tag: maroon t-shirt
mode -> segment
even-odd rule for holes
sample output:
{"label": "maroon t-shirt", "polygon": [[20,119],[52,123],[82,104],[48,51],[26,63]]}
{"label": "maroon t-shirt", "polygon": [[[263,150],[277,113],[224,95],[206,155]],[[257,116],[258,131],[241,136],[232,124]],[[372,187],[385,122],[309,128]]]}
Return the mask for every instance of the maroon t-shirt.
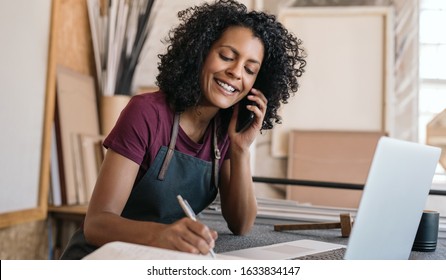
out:
{"label": "maroon t-shirt", "polygon": [[[141,165],[136,182],[144,175],[154,160],[161,146],[169,146],[174,117],[174,113],[167,103],[164,93],[160,91],[153,93],[147,93],[133,96],[127,105],[121,113],[116,124],[104,141],[104,146],[111,149],[125,157]],[[205,132],[202,143],[196,143],[187,136],[180,126],[176,143],[175,149],[181,152],[198,158],[207,161],[212,161],[212,125],[210,125]],[[228,159],[229,136],[225,135],[218,143],[222,159]],[[220,168],[223,161],[224,160],[220,160]]]}

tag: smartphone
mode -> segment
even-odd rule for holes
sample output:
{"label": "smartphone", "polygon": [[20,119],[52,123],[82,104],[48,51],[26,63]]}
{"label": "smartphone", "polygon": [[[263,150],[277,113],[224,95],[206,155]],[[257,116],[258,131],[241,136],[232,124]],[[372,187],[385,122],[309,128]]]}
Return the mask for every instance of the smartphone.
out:
{"label": "smartphone", "polygon": [[249,100],[246,95],[246,97],[242,99],[239,103],[238,112],[238,116],[236,126],[236,132],[241,132],[243,131],[251,125],[254,120],[254,113],[246,108],[247,105],[255,105],[257,104],[253,101]]}

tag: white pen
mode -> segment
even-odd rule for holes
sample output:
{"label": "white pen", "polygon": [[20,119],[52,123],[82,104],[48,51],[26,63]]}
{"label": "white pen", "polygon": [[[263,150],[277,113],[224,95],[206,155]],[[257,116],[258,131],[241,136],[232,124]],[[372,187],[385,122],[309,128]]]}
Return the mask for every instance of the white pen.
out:
{"label": "white pen", "polygon": [[[177,195],[177,198],[180,205],[183,210],[188,217],[194,221],[198,221],[197,220],[196,216],[193,210],[187,201],[188,200],[184,200],[181,195]],[[211,247],[210,252],[211,256],[214,258],[216,257],[214,252],[212,248]]]}

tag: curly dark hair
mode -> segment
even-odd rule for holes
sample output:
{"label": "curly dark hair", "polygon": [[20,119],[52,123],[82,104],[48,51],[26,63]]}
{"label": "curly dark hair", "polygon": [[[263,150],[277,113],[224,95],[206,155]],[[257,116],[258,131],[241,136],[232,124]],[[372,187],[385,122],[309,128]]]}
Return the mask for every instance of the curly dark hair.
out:
{"label": "curly dark hair", "polygon": [[[181,23],[176,28],[171,30],[167,39],[169,44],[166,54],[159,54],[160,61],[158,65],[157,86],[166,93],[168,103],[174,107],[175,111],[181,112],[197,104],[202,96],[199,77],[204,62],[213,43],[218,40],[223,33],[228,27],[235,26],[245,27],[251,29],[255,37],[259,38],[264,46],[264,58],[253,88],[261,90],[268,101],[266,113],[262,126],[262,130],[272,129],[275,123],[281,123],[281,117],[277,114],[281,103],[287,103],[291,93],[295,93],[299,86],[297,79],[304,71],[305,62],[303,49],[301,47],[302,41],[298,39],[292,34],[272,15],[257,11],[248,12],[246,6],[231,0],[222,0],[211,3],[206,3],[200,6],[191,7],[178,13]],[[221,112],[223,126],[227,126],[232,110],[224,108]]]}

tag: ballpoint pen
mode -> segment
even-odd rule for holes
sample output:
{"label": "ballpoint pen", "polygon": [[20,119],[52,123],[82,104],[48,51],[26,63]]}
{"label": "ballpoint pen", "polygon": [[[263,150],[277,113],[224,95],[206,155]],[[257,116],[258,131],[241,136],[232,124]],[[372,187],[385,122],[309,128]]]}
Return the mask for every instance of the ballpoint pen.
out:
{"label": "ballpoint pen", "polygon": [[[193,210],[187,201],[188,200],[184,200],[181,195],[177,195],[177,198],[180,205],[183,210],[188,217],[194,221],[197,221],[197,219],[195,214]],[[215,254],[212,248],[211,247],[210,252],[211,256],[214,258],[215,258]]]}

